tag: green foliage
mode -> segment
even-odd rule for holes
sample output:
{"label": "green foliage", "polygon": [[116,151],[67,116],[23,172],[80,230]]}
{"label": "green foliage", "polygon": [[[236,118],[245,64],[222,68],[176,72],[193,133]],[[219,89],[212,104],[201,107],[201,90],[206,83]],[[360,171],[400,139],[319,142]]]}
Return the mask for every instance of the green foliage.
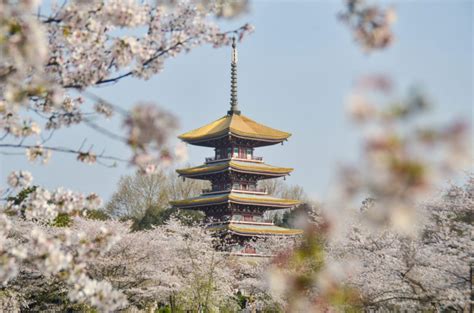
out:
{"label": "green foliage", "polygon": [[110,219],[110,217],[105,211],[101,210],[88,210],[86,216],[88,219],[104,221]]}
{"label": "green foliage", "polygon": [[236,301],[241,309],[245,309],[247,304],[249,300],[249,298],[248,296],[244,296],[240,291],[235,295]]}
{"label": "green foliage", "polygon": [[72,302],[68,299],[67,292],[63,284],[56,282],[44,286],[44,288],[38,292],[31,294],[31,298],[28,298],[29,305],[28,312],[53,312],[84,313],[98,313],[98,311],[86,304]]}
{"label": "green foliage", "polygon": [[185,225],[194,225],[199,223],[203,221],[205,215],[201,211],[181,210],[176,209],[172,208],[165,209],[153,208],[153,207],[148,209],[143,217],[139,219],[135,219],[131,229],[137,231],[146,229],[150,229],[154,226],[164,225],[171,217],[177,218],[179,221]]}
{"label": "green foliage", "polygon": [[32,186],[23,189],[15,196],[8,197],[8,199],[6,200],[13,202],[14,205],[19,205],[27,198],[29,194],[33,193],[37,188],[37,186]]}
{"label": "green foliage", "polygon": [[273,218],[273,223],[278,226],[288,228],[297,228],[295,223],[297,219],[303,216],[303,218],[308,219],[309,217],[309,213],[311,210],[311,204],[305,202],[301,204],[290,210],[285,211],[283,214],[276,214]]}
{"label": "green foliage", "polygon": [[70,216],[66,213],[59,213],[57,217],[55,218],[51,224],[51,226],[58,227],[68,227],[72,224],[72,220]]}
{"label": "green foliage", "polygon": [[[27,197],[37,189],[37,186],[32,186],[22,189],[17,195],[8,197],[7,200],[8,201],[12,203],[16,206],[20,205]],[[7,215],[16,215],[18,211],[7,208],[8,209],[4,211]],[[24,211],[22,208],[21,214],[24,218]]]}
{"label": "green foliage", "polygon": [[341,286],[332,290],[326,295],[328,302],[334,307],[339,309],[344,312],[352,313],[365,312],[362,304],[360,301],[360,295],[356,289],[345,286]]}
{"label": "green foliage", "polygon": [[155,310],[155,313],[172,313],[172,310],[170,306],[166,305],[166,306],[159,307],[159,308]]}

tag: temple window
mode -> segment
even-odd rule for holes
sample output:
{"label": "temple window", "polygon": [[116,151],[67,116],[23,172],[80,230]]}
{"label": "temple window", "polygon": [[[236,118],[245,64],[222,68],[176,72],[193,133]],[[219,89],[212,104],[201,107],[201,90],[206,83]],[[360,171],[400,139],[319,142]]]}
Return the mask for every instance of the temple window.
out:
{"label": "temple window", "polygon": [[244,214],[243,219],[245,221],[253,221],[253,215],[248,214]]}
{"label": "temple window", "polygon": [[234,147],[233,152],[233,157],[238,157],[239,155],[239,148],[238,147]]}
{"label": "temple window", "polygon": [[232,149],[233,148],[229,147],[227,149],[227,158],[231,158]]}
{"label": "temple window", "polygon": [[253,152],[251,148],[247,148],[246,151],[246,158],[248,159],[252,159],[252,152]]}

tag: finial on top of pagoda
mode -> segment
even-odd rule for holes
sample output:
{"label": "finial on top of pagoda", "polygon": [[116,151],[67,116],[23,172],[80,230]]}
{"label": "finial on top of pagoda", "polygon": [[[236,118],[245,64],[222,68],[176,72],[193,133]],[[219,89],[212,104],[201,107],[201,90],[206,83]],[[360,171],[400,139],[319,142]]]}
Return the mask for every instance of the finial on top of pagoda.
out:
{"label": "finial on top of pagoda", "polygon": [[234,36],[232,39],[232,51],[231,72],[231,97],[230,102],[231,108],[227,113],[230,115],[235,114],[240,115],[240,110],[238,110],[237,89],[237,69],[238,55],[236,45],[236,40]]}

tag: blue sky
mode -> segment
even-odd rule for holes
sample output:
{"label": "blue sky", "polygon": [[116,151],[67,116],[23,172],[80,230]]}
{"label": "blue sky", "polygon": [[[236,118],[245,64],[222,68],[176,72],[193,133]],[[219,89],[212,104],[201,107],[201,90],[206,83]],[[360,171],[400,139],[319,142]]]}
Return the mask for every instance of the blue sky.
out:
{"label": "blue sky", "polygon": [[[250,13],[224,26],[228,29],[249,21],[257,30],[239,45],[239,105],[244,114],[264,124],[293,133],[288,143],[256,151],[270,164],[294,167],[295,171],[287,181],[292,184],[300,184],[314,198],[324,198],[339,164],[358,159],[358,129],[348,121],[344,109],[344,101],[358,77],[368,74],[380,73],[389,75],[397,85],[396,96],[402,96],[410,86],[418,85],[426,92],[436,105],[432,115],[433,121],[446,121],[461,116],[473,121],[473,3],[469,1],[407,1],[393,2],[398,11],[398,19],[395,25],[396,42],[387,50],[367,55],[355,45],[348,29],[336,20],[336,15],[342,8],[342,1],[253,1]],[[224,115],[229,105],[230,48],[202,47],[168,61],[163,72],[150,80],[126,79],[115,85],[92,91],[118,105],[127,108],[140,101],[152,101],[174,112],[180,119],[181,132],[196,128]],[[24,156],[1,156],[1,176],[6,177],[11,170],[28,169],[33,173],[36,183],[51,188],[62,186],[84,192],[97,192],[107,200],[115,189],[120,176],[133,171],[125,165],[114,168],[81,164],[72,156],[55,153],[49,165],[29,165]],[[86,136],[98,151],[105,149],[107,153],[127,157],[128,149],[86,128],[75,127],[58,134],[52,144],[77,148]],[[198,164],[213,153],[211,149],[189,146],[190,163]],[[120,129],[120,122],[105,120],[102,126],[112,129]]]}

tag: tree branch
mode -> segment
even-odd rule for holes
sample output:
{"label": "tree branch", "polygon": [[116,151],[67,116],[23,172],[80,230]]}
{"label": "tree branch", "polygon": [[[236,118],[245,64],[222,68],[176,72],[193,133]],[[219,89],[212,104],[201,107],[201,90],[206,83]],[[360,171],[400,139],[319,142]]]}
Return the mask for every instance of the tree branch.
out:
{"label": "tree branch", "polygon": [[[80,149],[76,150],[70,148],[60,147],[42,146],[43,149],[58,152],[75,154],[78,155],[85,152]],[[24,149],[33,148],[37,147],[37,145],[15,144],[0,144],[0,148]],[[129,161],[124,159],[113,156],[101,154],[97,155],[96,154],[96,159],[109,160],[127,163]],[[3,154],[6,152],[2,152]]]}

